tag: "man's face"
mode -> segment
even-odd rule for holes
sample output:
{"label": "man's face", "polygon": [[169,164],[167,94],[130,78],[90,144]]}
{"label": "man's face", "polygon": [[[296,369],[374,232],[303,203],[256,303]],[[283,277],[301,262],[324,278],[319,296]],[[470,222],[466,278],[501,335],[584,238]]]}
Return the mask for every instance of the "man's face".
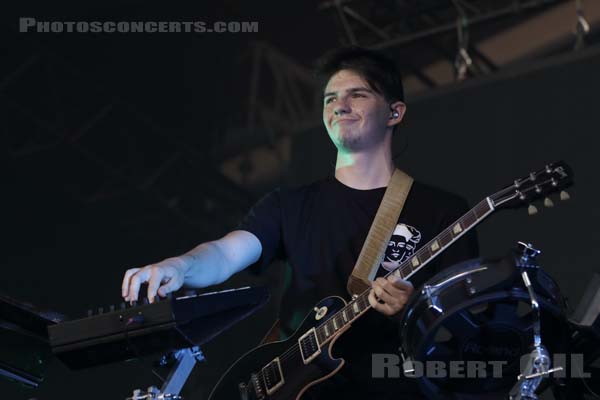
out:
{"label": "man's face", "polygon": [[350,70],[340,70],[331,77],[326,87],[324,95],[323,120],[325,126],[332,141],[339,150],[356,151],[367,149],[380,143],[385,136],[391,111],[389,105],[382,96],[373,90],[361,76]]}

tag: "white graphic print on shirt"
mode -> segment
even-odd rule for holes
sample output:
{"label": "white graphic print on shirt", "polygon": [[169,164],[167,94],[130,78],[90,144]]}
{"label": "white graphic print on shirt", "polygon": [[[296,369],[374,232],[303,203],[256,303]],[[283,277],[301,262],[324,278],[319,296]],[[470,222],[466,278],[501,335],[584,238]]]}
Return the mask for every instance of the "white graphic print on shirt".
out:
{"label": "white graphic print on shirt", "polygon": [[413,255],[417,246],[421,239],[421,232],[412,226],[398,223],[389,241],[382,267],[387,271],[391,271],[395,269],[403,262]]}

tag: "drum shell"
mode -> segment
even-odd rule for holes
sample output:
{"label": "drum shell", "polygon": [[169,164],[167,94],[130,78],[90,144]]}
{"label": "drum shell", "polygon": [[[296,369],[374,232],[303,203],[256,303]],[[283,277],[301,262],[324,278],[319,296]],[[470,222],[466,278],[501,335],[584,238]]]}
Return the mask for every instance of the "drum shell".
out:
{"label": "drum shell", "polygon": [[[551,277],[540,268],[529,265],[525,266],[513,253],[503,258],[470,260],[449,268],[436,275],[420,288],[409,302],[401,326],[402,349],[405,356],[413,360],[426,361],[431,359],[428,354],[435,345],[436,336],[442,328],[456,327],[456,321],[466,315],[468,320],[472,318],[471,309],[485,307],[484,314],[491,310],[515,310],[515,316],[508,315],[492,318],[471,331],[452,332],[453,348],[453,360],[506,360],[507,364],[502,373],[503,378],[487,382],[463,380],[435,380],[433,384],[426,376],[422,380],[426,386],[433,387],[438,394],[447,390],[471,392],[481,385],[489,395],[494,389],[506,396],[505,386],[514,382],[519,370],[520,357],[529,352],[533,339],[533,330],[524,321],[532,318],[516,316],[516,310],[519,303],[530,304],[529,294],[522,281],[521,272],[527,271],[541,308],[542,340],[551,352],[563,351],[566,341],[565,304],[558,287]],[[499,346],[482,346],[488,339]],[[482,354],[473,354],[473,349],[481,350]]]}

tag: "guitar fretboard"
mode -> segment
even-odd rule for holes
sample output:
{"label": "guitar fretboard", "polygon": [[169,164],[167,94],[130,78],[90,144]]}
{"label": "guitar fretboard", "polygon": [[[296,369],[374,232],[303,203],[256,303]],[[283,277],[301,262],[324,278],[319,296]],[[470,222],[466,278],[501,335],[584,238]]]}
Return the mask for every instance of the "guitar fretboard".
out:
{"label": "guitar fretboard", "polygon": [[[449,246],[494,211],[491,201],[487,197],[421,248],[411,257],[403,262],[394,270],[386,275],[386,277],[393,274],[403,279],[407,279],[422,268]],[[370,289],[367,289],[351,301],[342,309],[333,315],[326,321],[316,328],[317,337],[320,345],[325,343],[337,332],[358,318],[371,307],[368,298]]]}

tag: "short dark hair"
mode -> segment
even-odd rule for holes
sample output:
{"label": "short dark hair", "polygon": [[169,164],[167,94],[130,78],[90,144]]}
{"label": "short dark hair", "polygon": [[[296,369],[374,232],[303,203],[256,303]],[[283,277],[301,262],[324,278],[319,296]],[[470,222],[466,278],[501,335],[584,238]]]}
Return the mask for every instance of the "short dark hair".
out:
{"label": "short dark hair", "polygon": [[340,70],[347,69],[359,74],[367,82],[371,89],[382,95],[389,102],[401,101],[404,102],[404,92],[400,73],[392,60],[378,52],[355,46],[337,48],[327,53],[317,61],[315,69],[315,74],[321,88],[324,89],[331,77]]}

